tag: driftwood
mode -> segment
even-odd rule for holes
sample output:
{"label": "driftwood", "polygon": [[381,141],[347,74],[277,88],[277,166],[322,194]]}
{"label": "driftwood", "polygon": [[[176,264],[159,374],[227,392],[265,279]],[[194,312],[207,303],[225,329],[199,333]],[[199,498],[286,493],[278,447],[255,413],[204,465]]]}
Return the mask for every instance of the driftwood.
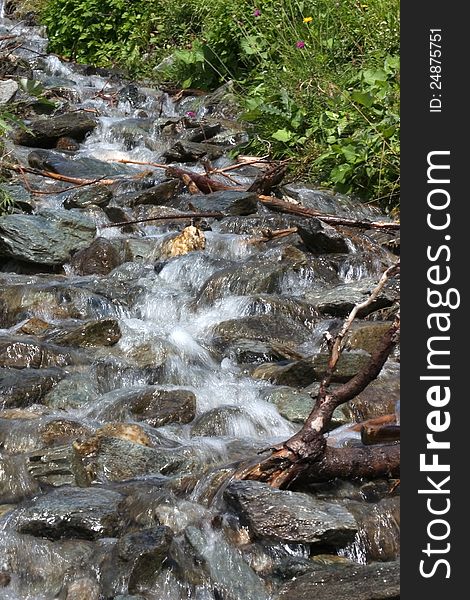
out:
{"label": "driftwood", "polygon": [[[239,190],[244,189],[240,187],[228,186],[212,179],[208,176],[185,170],[172,166],[167,166],[166,169],[167,174],[181,179],[187,186],[191,193],[201,194],[208,194],[216,191]],[[192,188],[191,186],[196,186]]]}
{"label": "driftwood", "polygon": [[258,199],[266,206],[271,209],[303,217],[315,217],[333,225],[341,225],[353,227],[370,228],[376,228],[394,230],[400,229],[400,224],[395,222],[374,221],[353,219],[324,214],[318,211],[262,194],[258,194]]}
{"label": "driftwood", "polygon": [[326,372],[320,384],[319,392],[313,409],[300,431],[276,448],[271,449],[271,455],[253,465],[239,469],[235,476],[240,479],[253,479],[268,483],[274,487],[287,487],[296,479],[315,481],[329,480],[338,477],[376,477],[385,475],[398,476],[400,454],[399,447],[389,445],[381,447],[340,449],[327,447],[324,435],[328,429],[335,409],[358,395],[377,377],[398,340],[400,323],[397,317],[372,354],[366,367],[348,381],[332,392],[329,389],[333,373],[342,351],[345,336],[358,312],[375,299],[389,279],[399,272],[399,265],[394,265],[387,270],[368,299],[354,307],[340,332],[330,342],[330,358]]}

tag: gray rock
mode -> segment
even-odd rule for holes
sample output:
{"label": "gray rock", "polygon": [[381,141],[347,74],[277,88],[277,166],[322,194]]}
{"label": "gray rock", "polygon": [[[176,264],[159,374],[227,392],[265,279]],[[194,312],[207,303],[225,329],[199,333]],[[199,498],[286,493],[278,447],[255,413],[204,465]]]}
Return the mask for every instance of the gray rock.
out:
{"label": "gray rock", "polygon": [[97,206],[104,207],[108,205],[113,196],[113,195],[109,187],[101,184],[90,186],[80,188],[68,194],[65,199],[63,205],[65,209],[80,208],[86,208],[90,206]]}
{"label": "gray rock", "polygon": [[72,445],[58,446],[51,448],[47,448],[28,453],[26,460],[26,468],[28,472],[33,479],[41,484],[49,486],[58,487],[68,485],[87,487],[90,483],[90,476],[85,470],[80,457]]}
{"label": "gray rock", "polygon": [[79,275],[89,275],[94,274],[105,275],[109,273],[115,268],[121,264],[121,259],[118,251],[113,243],[105,238],[98,238],[93,241],[91,245],[76,252],[70,260],[71,265]]}
{"label": "gray rock", "polygon": [[62,265],[68,260],[73,252],[89,245],[95,236],[96,229],[94,223],[82,215],[76,214],[69,211],[56,211],[41,215],[26,215],[14,214],[0,217],[0,255],[42,265]]}
{"label": "gray rock", "polygon": [[212,409],[204,413],[197,418],[191,428],[191,436],[207,436],[212,437],[233,435],[237,422],[244,419],[250,420],[248,415],[242,408],[235,406],[221,406]]}
{"label": "gray rock", "polygon": [[189,423],[194,419],[196,407],[196,397],[192,391],[180,389],[165,390],[154,386],[146,386],[115,391],[103,396],[97,409],[94,414],[101,419],[108,420],[120,420],[131,417],[136,420],[145,422],[154,427],[160,427],[169,423]]}
{"label": "gray rock", "polygon": [[46,394],[42,401],[45,405],[57,410],[75,409],[87,404],[91,404],[98,396],[95,386],[88,373],[84,374],[78,373],[63,379],[48,392]]}
{"label": "gray rock", "polygon": [[180,140],[170,149],[165,152],[164,156],[168,161],[189,162],[195,162],[203,158],[214,160],[223,155],[224,151],[222,147],[212,144],[192,142],[185,140]]}
{"label": "gray rock", "polygon": [[0,80],[0,105],[6,104],[12,100],[18,90],[18,86],[17,82],[11,79],[7,79],[5,80]]}
{"label": "gray rock", "polygon": [[288,268],[287,265],[267,263],[265,262],[249,262],[241,266],[235,266],[226,268],[218,271],[205,282],[198,296],[197,302],[201,304],[211,303],[222,297],[230,295],[252,295],[260,293],[273,293],[279,291],[280,283]]}
{"label": "gray rock", "polygon": [[278,213],[280,214],[270,214],[250,215],[243,217],[231,216],[223,219],[217,227],[218,231],[222,233],[230,233],[242,235],[249,235],[255,237],[261,237],[267,231],[271,231],[296,227],[302,224],[304,220],[292,215]]}
{"label": "gray rock", "polygon": [[127,194],[119,198],[119,202],[124,205],[133,207],[143,205],[160,205],[165,204],[179,192],[182,186],[180,179],[173,179],[158,184],[154,186],[141,191]]}
{"label": "gray rock", "polygon": [[311,304],[296,298],[286,297],[281,297],[277,295],[261,294],[251,299],[246,311],[251,315],[270,315],[276,318],[285,318],[309,328],[313,327],[319,321],[319,315],[315,307]]}
{"label": "gray rock", "polygon": [[15,134],[14,138],[16,143],[23,146],[47,148],[53,148],[60,137],[68,136],[81,141],[85,138],[86,134],[92,131],[98,124],[97,119],[91,116],[89,112],[81,111],[73,112],[34,120],[28,124],[28,129],[18,129]]}
{"label": "gray rock", "polygon": [[358,600],[400,600],[400,571],[398,562],[380,563],[366,565],[339,562],[328,565],[319,564],[311,571],[283,585],[276,596],[276,600],[313,600],[349,600],[353,599]]}
{"label": "gray rock", "polygon": [[220,600],[269,600],[270,596],[265,587],[263,582],[254,572],[244,560],[239,552],[231,545],[225,539],[221,534],[190,526],[185,529],[184,539],[178,547],[175,543],[172,548],[172,555],[187,580],[196,585],[204,583],[205,579],[209,576],[211,585]]}
{"label": "gray rock", "polygon": [[171,449],[152,448],[121,439],[115,438],[102,438],[97,456],[90,461],[90,470],[96,474],[98,480],[117,481],[125,481],[141,475],[160,474],[166,475],[185,469],[189,463],[189,458],[178,449]]}
{"label": "gray rock", "polygon": [[27,282],[21,282],[16,285],[0,287],[0,327],[10,327],[22,320],[37,317],[55,320],[72,319],[88,319],[101,318],[106,315],[115,316],[117,309],[116,302],[92,291],[84,287],[61,283],[53,280],[49,283],[47,279],[37,285]]}
{"label": "gray rock", "polygon": [[268,343],[274,347],[277,345],[293,349],[298,345],[307,340],[311,335],[311,331],[302,325],[294,323],[287,319],[279,316],[276,317],[269,314],[244,317],[237,319],[233,319],[220,323],[213,329],[213,333],[217,346],[223,349],[227,347],[230,343],[234,343],[239,338],[250,340],[255,340]]}
{"label": "gray rock", "polygon": [[115,550],[118,560],[127,563],[128,581],[128,591],[131,593],[143,592],[151,588],[161,569],[163,564],[167,560],[170,544],[172,539],[171,530],[167,527],[161,526],[155,528],[127,534],[120,538],[116,545]]}
{"label": "gray rock", "polygon": [[349,247],[346,238],[341,235],[335,228],[317,219],[310,219],[298,227],[298,233],[308,250],[314,253],[349,253]]}
{"label": "gray rock", "polygon": [[351,218],[377,220],[387,220],[378,209],[347,196],[335,193],[329,190],[322,189],[300,182],[283,185],[281,189],[283,194],[299,202],[303,206],[319,211],[320,213]]}
{"label": "gray rock", "polygon": [[0,368],[0,405],[1,409],[13,407],[18,408],[30,406],[31,404],[41,402],[43,399],[65,375],[61,369],[41,369],[29,368],[25,370],[20,370],[12,368]]}
{"label": "gray rock", "polygon": [[274,388],[267,390],[263,393],[263,399],[274,404],[281,416],[294,423],[304,423],[313,408],[315,401],[310,395],[288,387],[282,387],[280,388]]}
{"label": "gray rock", "polygon": [[[378,281],[364,280],[355,281],[338,285],[329,289],[315,290],[307,292],[306,299],[317,307],[322,314],[340,317],[346,317],[356,304],[360,303],[367,299],[371,292],[375,287]],[[375,300],[368,307],[359,312],[358,316],[363,318],[374,311],[391,306],[399,297],[396,291],[390,285],[385,287]]]}
{"label": "gray rock", "polygon": [[225,215],[249,215],[257,212],[259,206],[256,194],[250,192],[236,191],[229,191],[217,191],[209,194],[199,195],[193,195],[189,197],[180,197],[176,204],[177,208],[186,211],[190,210],[191,206],[197,211],[204,212],[210,212],[214,211],[223,213]]}
{"label": "gray rock", "polygon": [[19,510],[16,519],[15,529],[19,532],[54,540],[65,538],[74,539],[96,540],[102,537],[116,537],[122,532],[124,525],[123,517],[120,513],[120,505],[123,499],[122,495],[113,491],[100,488],[65,488],[65,487],[42,495],[35,499],[27,506]]}
{"label": "gray rock", "polygon": [[287,542],[308,543],[336,547],[345,545],[353,539],[357,531],[357,524],[351,513],[340,505],[319,500],[312,496],[302,493],[276,490],[263,483],[252,481],[236,481],[229,484],[224,493],[224,498],[248,525],[251,532],[257,538]]}

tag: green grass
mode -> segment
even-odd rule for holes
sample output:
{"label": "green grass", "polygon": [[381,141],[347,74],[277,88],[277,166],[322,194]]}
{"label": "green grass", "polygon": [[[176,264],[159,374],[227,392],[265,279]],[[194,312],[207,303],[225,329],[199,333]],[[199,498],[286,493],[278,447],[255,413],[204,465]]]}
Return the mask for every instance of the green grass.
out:
{"label": "green grass", "polygon": [[[133,77],[148,76],[172,81],[186,87],[213,89],[229,79],[235,82],[246,121],[253,124],[255,133],[250,150],[280,158],[291,158],[293,170],[342,192],[353,193],[366,200],[380,198],[383,208],[396,207],[399,182],[399,0],[314,0],[155,0],[151,3],[141,0],[47,0],[43,18],[48,28],[52,50],[73,59],[103,65],[118,64],[127,68]],[[157,73],[153,68],[168,55],[173,55],[173,64]]]}

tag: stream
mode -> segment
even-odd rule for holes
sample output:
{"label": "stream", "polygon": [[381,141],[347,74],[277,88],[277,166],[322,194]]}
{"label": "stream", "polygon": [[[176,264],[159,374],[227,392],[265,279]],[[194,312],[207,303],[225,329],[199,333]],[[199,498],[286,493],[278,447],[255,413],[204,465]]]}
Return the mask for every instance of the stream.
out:
{"label": "stream", "polygon": [[[0,82],[14,91],[10,100],[21,105],[27,129],[17,128],[5,141],[6,161],[61,176],[96,181],[82,186],[28,172],[0,185],[15,201],[15,210],[0,219],[0,598],[7,600],[193,600],[370,599],[399,597],[399,491],[392,481],[333,481],[296,491],[277,491],[262,483],[233,479],[237,466],[296,433],[311,410],[328,354],[323,334],[336,332],[353,306],[369,294],[385,269],[396,262],[398,242],[394,233],[336,226],[267,209],[247,188],[263,174],[264,163],[256,162],[219,173],[238,162],[231,152],[248,141],[229,84],[210,94],[180,94],[125,80],[119,73],[66,62],[48,53],[44,29],[4,19],[4,2],[0,0]],[[394,351],[377,380],[351,402],[336,411],[327,443],[340,447],[362,445],[358,422],[385,415],[399,416],[399,353]],[[348,380],[362,367],[398,308],[398,282],[393,280],[354,325],[349,344],[339,364],[335,384]],[[327,214],[360,219],[387,220],[376,208],[300,181],[281,184],[277,197]],[[204,175],[206,167],[220,170],[213,180],[242,189],[191,195],[181,180],[148,163],[167,164]],[[209,211],[222,212],[222,217],[157,220],[112,227],[115,223]],[[298,232],[270,239],[269,232],[296,227]]]}

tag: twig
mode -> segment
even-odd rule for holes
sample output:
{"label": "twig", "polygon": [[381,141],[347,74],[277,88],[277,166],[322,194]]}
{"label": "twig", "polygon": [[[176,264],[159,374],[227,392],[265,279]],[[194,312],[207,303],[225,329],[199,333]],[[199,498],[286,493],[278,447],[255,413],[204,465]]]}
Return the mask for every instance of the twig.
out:
{"label": "twig", "polygon": [[138,219],[103,225],[100,227],[106,228],[126,226],[136,224],[154,221],[163,220],[175,220],[186,219],[207,218],[211,217],[216,218],[221,218],[225,215],[219,212],[205,212],[201,213],[190,213],[178,215],[169,215]]}

